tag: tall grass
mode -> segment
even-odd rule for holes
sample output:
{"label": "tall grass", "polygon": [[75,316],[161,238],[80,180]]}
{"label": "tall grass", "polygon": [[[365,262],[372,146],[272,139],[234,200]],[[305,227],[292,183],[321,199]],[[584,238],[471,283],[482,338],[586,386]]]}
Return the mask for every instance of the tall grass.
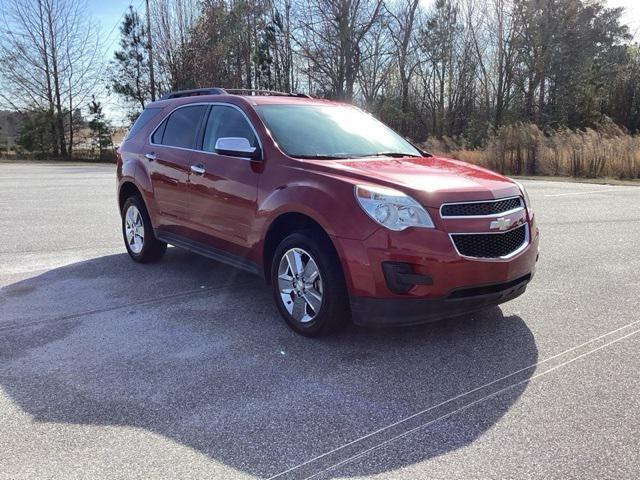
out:
{"label": "tall grass", "polygon": [[425,144],[425,148],[433,153],[481,165],[501,173],[517,175],[540,175],[567,176],[591,178],[608,177],[623,179],[640,179],[640,136],[629,135],[615,125],[607,125],[582,131],[561,130],[548,135],[543,132],[534,124],[518,123],[500,128],[488,141],[483,149],[467,149],[454,140],[449,138],[428,140]]}

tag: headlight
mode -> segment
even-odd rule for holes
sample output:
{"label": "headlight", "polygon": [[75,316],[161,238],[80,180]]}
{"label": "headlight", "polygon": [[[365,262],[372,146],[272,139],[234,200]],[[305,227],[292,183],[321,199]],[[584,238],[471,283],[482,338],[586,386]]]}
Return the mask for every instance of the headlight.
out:
{"label": "headlight", "polygon": [[532,208],[529,196],[524,186],[519,182],[515,180],[511,179],[519,188],[523,196],[525,202],[525,206],[529,212],[530,213],[532,212]]}
{"label": "headlight", "polygon": [[367,214],[375,221],[379,224],[393,231],[400,231],[410,227],[434,228],[434,224],[431,218],[427,212],[417,201],[398,190],[383,187],[373,186],[363,186],[359,185],[355,187],[355,195],[360,205]]}

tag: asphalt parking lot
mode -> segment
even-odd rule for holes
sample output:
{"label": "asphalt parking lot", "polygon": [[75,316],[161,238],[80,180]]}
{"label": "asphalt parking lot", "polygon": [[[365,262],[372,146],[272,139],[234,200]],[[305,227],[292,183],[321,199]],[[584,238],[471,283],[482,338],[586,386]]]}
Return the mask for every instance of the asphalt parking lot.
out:
{"label": "asphalt parking lot", "polygon": [[172,247],[160,264],[140,265],[130,261],[121,242],[113,166],[0,165],[0,479],[45,478],[261,478],[351,478],[423,479],[518,478],[640,478],[640,188],[526,180],[543,235],[538,273],[525,295],[509,303],[473,316],[412,328],[377,331],[351,327],[338,336],[313,341],[293,334],[280,319],[267,289],[258,278]]}

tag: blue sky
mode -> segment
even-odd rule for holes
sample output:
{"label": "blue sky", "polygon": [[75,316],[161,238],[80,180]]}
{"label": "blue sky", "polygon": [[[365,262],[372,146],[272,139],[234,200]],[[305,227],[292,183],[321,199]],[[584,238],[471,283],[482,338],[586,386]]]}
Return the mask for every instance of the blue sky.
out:
{"label": "blue sky", "polygon": [[87,5],[90,15],[99,23],[101,31],[105,37],[105,45],[112,44],[111,52],[117,47],[118,28],[124,13],[132,3],[136,7],[144,7],[144,1],[136,0],[137,1],[125,0],[88,0]]}
{"label": "blue sky", "polygon": [[142,8],[144,5],[144,1],[136,0],[137,1],[125,0],[87,0],[87,9],[92,18],[99,24],[105,46],[108,51],[107,56],[112,57],[113,52],[117,47],[119,28],[124,13],[128,8],[130,4]]}

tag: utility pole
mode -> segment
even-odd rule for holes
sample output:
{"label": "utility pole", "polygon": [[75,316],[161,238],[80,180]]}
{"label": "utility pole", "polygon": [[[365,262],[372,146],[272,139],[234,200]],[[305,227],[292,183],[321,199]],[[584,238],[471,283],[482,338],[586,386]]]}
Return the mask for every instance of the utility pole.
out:
{"label": "utility pole", "polygon": [[146,0],[146,17],[147,29],[148,41],[147,45],[149,56],[149,66],[150,80],[151,100],[154,101],[156,100],[156,96],[154,74],[153,50],[152,45],[151,24],[150,17],[150,13],[149,0]]}

